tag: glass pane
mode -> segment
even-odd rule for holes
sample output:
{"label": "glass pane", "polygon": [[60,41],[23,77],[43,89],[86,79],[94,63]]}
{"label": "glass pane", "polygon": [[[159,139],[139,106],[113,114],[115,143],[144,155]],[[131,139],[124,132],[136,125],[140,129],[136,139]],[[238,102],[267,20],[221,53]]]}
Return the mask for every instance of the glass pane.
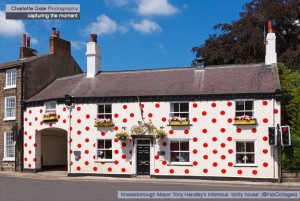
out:
{"label": "glass pane", "polygon": [[245,152],[245,143],[243,142],[236,142],[236,152]]}
{"label": "glass pane", "polygon": [[111,105],[105,105],[105,113],[112,113]]}
{"label": "glass pane", "polygon": [[246,142],[246,152],[254,152],[254,142]]}
{"label": "glass pane", "polygon": [[112,159],[112,150],[106,150],[105,153],[106,153],[105,156],[106,154],[106,159]]}
{"label": "glass pane", "polygon": [[189,142],[180,142],[180,151],[189,151]]}
{"label": "glass pane", "polygon": [[180,113],[180,117],[190,118],[189,117],[189,113]]}
{"label": "glass pane", "polygon": [[245,110],[253,110],[253,101],[245,101]]}
{"label": "glass pane", "polygon": [[102,116],[104,116],[104,117],[108,119],[112,119],[112,115],[111,114],[107,114]]}
{"label": "glass pane", "polygon": [[104,148],[104,140],[98,140],[98,150],[100,148]]}
{"label": "glass pane", "polygon": [[104,156],[104,151],[102,150],[97,150],[97,158],[100,159],[104,159],[105,155]]}
{"label": "glass pane", "polygon": [[250,164],[254,164],[255,162],[255,155],[253,154],[247,154],[246,157],[247,158],[246,163]]}
{"label": "glass pane", "polygon": [[248,111],[250,112],[245,112],[245,115],[252,116],[253,116],[253,112],[251,111],[252,112]]}
{"label": "glass pane", "polygon": [[177,152],[171,152],[171,162],[179,162],[179,153]]}
{"label": "glass pane", "polygon": [[98,113],[102,113],[103,115],[104,111],[104,105],[98,105]]}
{"label": "glass pane", "polygon": [[244,110],[244,101],[236,101],[236,110]]}
{"label": "glass pane", "polygon": [[150,140],[137,140],[137,144],[141,144],[148,145],[150,144]]}
{"label": "glass pane", "polygon": [[245,155],[243,154],[236,154],[236,163],[238,164],[242,164],[246,162],[243,160]]}
{"label": "glass pane", "polygon": [[112,147],[112,141],[110,140],[105,140],[105,149],[111,149]]}
{"label": "glass pane", "polygon": [[187,152],[181,152],[180,155],[180,162],[189,162],[190,161],[189,158],[189,153]]}
{"label": "glass pane", "polygon": [[173,151],[178,151],[179,149],[179,142],[171,142],[170,146],[170,150]]}
{"label": "glass pane", "polygon": [[189,103],[181,103],[180,106],[180,111],[183,112],[189,112]]}
{"label": "glass pane", "polygon": [[179,103],[173,103],[174,109],[173,111],[175,112],[179,112]]}
{"label": "glass pane", "polygon": [[173,117],[179,117],[181,115],[179,113],[175,113],[174,112]]}
{"label": "glass pane", "polygon": [[101,114],[102,115],[97,115],[98,118],[105,118],[105,115]]}
{"label": "glass pane", "polygon": [[243,112],[236,112],[236,116],[244,116],[245,113]]}

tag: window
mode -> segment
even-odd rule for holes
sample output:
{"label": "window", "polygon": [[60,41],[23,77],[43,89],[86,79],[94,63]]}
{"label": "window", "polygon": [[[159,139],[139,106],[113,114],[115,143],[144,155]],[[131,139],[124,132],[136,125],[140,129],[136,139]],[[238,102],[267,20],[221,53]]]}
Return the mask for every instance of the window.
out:
{"label": "window", "polygon": [[184,117],[189,118],[189,103],[171,103],[171,108],[170,117]]}
{"label": "window", "polygon": [[14,96],[10,96],[12,97],[6,97],[5,100],[5,119],[13,119],[11,120],[15,119],[16,112],[15,108],[16,110],[16,97]]}
{"label": "window", "polygon": [[16,69],[14,68],[12,69],[10,69],[6,70],[6,88],[12,88],[16,87]]}
{"label": "window", "polygon": [[177,141],[171,141],[170,143],[170,147],[171,163],[183,162],[185,163],[190,162],[190,156],[189,145],[189,141],[179,140]]}
{"label": "window", "polygon": [[4,132],[4,159],[2,160],[10,161],[14,161],[15,159],[15,149],[13,136],[13,132],[9,131],[11,132]]}
{"label": "window", "polygon": [[56,102],[46,102],[45,105],[45,112],[47,113],[56,112]]}
{"label": "window", "polygon": [[242,116],[246,115],[248,116],[252,116],[254,115],[253,102],[255,101],[247,100],[239,100],[237,101],[236,102],[236,114],[234,115],[238,116]]}
{"label": "window", "polygon": [[100,118],[112,119],[112,105],[108,104],[100,104],[102,105],[98,105],[98,113],[97,117]]}
{"label": "window", "polygon": [[97,145],[97,160],[112,160],[112,140],[110,139],[105,139],[103,140],[98,140]]}
{"label": "window", "polygon": [[254,141],[237,141],[236,144],[236,164],[239,165],[244,165],[255,164],[255,145]]}

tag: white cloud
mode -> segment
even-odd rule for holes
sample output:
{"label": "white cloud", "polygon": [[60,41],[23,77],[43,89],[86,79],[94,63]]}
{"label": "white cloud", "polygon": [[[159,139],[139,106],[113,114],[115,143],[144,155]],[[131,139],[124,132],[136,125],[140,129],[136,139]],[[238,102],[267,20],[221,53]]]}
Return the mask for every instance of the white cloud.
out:
{"label": "white cloud", "polygon": [[155,47],[156,46],[159,48],[162,53],[167,54],[168,52],[166,48],[163,44],[159,43],[155,43]]}
{"label": "white cloud", "polygon": [[91,24],[84,29],[84,32],[87,34],[96,34],[100,35],[107,34],[115,33],[117,30],[117,24],[116,22],[105,15],[100,15],[99,17],[98,15],[96,22],[91,23]]}
{"label": "white cloud", "polygon": [[169,0],[138,0],[138,13],[142,15],[148,16],[153,15],[172,15],[179,11],[178,10],[175,6],[174,6],[167,1]]}
{"label": "white cloud", "polygon": [[79,50],[83,48],[81,47],[85,47],[86,43],[81,41],[71,41],[71,47],[77,50]]}
{"label": "white cloud", "polygon": [[32,45],[33,44],[34,45],[39,43],[39,42],[36,38],[31,38],[30,40]]}
{"label": "white cloud", "polygon": [[151,33],[157,31],[159,31],[161,29],[159,25],[152,21],[148,20],[143,20],[139,23],[133,23],[133,21],[130,25],[134,28],[133,29],[136,31],[144,33]]}
{"label": "white cloud", "polygon": [[125,25],[118,25],[118,31],[120,31],[121,33],[125,33],[129,30],[128,29]]}
{"label": "white cloud", "polygon": [[25,27],[24,23],[20,20],[6,20],[6,17],[5,12],[0,10],[0,35],[6,36],[9,37],[20,36],[20,34],[26,33]]}
{"label": "white cloud", "polygon": [[106,0],[104,1],[106,5],[111,6],[115,6],[120,7],[125,6],[129,4],[129,0]]}

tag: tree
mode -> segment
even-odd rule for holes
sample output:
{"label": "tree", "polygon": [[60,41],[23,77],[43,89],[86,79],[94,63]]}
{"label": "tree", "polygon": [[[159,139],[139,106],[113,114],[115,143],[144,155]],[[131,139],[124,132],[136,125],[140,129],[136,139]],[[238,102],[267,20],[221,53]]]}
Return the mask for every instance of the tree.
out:
{"label": "tree", "polygon": [[265,55],[264,32],[266,29],[267,20],[271,19],[273,23],[273,26],[277,39],[276,43],[277,49],[278,60],[283,62],[292,69],[300,69],[300,21],[300,0],[253,0],[250,2],[245,4],[243,7],[244,12],[240,12],[240,19],[229,24],[227,23],[221,23],[214,26],[214,30],[221,30],[221,35],[210,35],[203,45],[192,48],[192,52],[196,52],[196,57],[203,56],[205,65],[232,64],[235,63],[251,63],[264,62]]}

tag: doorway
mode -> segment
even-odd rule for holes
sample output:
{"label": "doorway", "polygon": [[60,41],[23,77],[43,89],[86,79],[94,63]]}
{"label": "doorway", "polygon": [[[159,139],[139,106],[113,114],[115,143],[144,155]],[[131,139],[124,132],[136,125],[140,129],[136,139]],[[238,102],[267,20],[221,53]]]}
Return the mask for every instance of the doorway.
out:
{"label": "doorway", "polygon": [[136,163],[137,175],[150,175],[150,139],[146,139],[140,140],[138,138],[137,143],[137,150]]}

